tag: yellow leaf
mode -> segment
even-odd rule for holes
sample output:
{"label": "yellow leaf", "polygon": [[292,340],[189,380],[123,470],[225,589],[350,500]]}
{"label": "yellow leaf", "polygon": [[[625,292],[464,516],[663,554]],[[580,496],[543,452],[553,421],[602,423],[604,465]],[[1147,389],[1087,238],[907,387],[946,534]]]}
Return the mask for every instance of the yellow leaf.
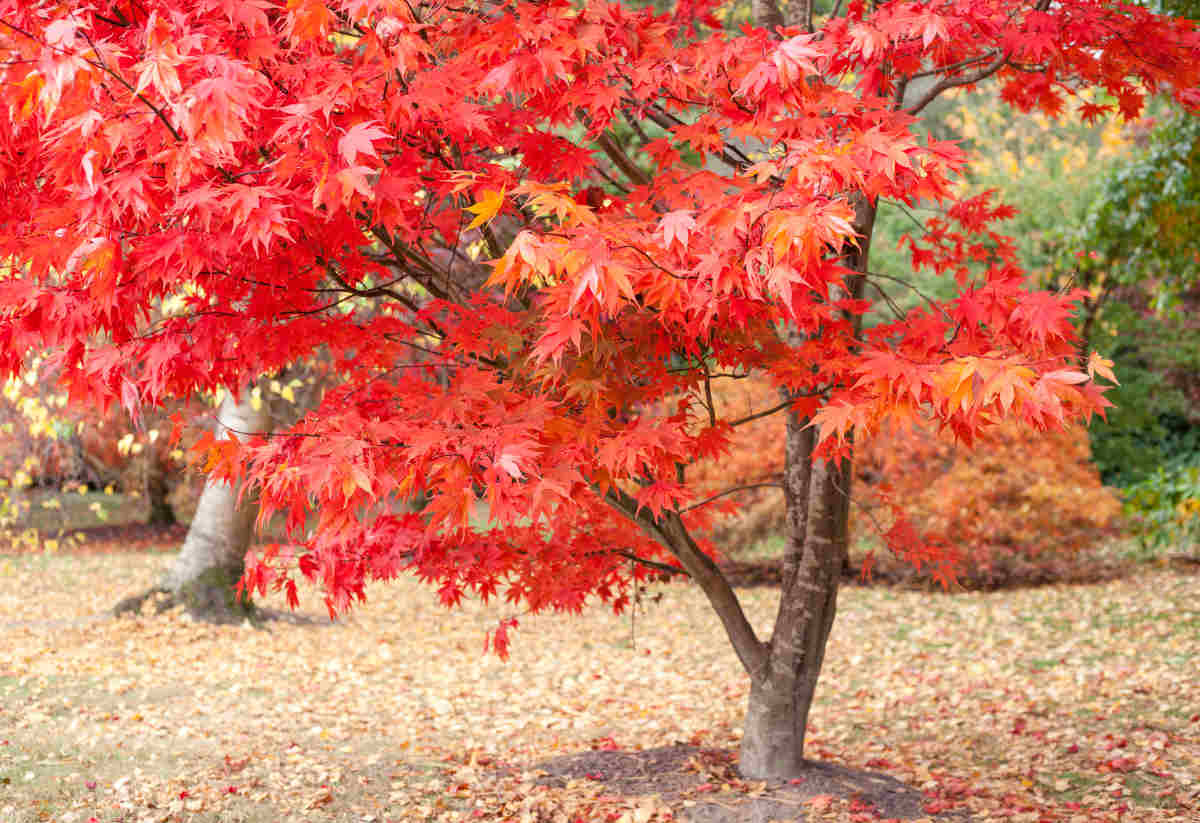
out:
{"label": "yellow leaf", "polygon": [[1096,373],[1115,384],[1120,385],[1114,374],[1113,367],[1113,361],[1103,357],[1097,352],[1093,351],[1090,356],[1087,366],[1087,370],[1090,377],[1094,380]]}
{"label": "yellow leaf", "polygon": [[396,495],[403,500],[405,498],[415,479],[415,470],[410,470],[400,482],[396,489]]}
{"label": "yellow leaf", "polygon": [[480,200],[473,205],[465,209],[477,216],[467,225],[466,230],[470,230],[490,221],[494,218],[503,204],[504,196],[503,190],[498,192],[493,189],[485,189]]}

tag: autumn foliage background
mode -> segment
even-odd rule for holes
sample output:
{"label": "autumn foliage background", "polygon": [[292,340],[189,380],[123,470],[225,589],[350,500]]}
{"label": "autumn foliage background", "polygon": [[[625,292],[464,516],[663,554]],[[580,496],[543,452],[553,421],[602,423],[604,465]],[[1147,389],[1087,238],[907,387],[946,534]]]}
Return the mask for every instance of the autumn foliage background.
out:
{"label": "autumn foliage background", "polygon": [[[1100,570],[1093,550],[1122,535],[1122,511],[1118,492],[1103,485],[1091,458],[1086,430],[1075,425],[1046,435],[1009,422],[968,448],[949,434],[909,427],[887,430],[857,443],[855,502],[851,515],[855,539],[851,561],[865,578],[882,572],[887,579],[916,581],[924,577],[920,570],[896,560],[878,538],[890,523],[888,510],[878,502],[878,492],[903,499],[916,527],[930,539],[961,551],[960,586],[984,589],[1085,577]],[[770,556],[773,538],[785,531],[785,513],[778,488],[760,486],[742,493],[740,508],[730,507],[713,530],[714,545],[732,560]],[[697,467],[697,478],[713,493],[730,485],[777,483],[784,466],[781,457],[763,447],[782,438],[782,422],[764,417],[739,430],[730,452],[719,460],[705,461]],[[721,388],[718,401],[738,417],[776,403],[776,396],[764,382],[748,379]]]}

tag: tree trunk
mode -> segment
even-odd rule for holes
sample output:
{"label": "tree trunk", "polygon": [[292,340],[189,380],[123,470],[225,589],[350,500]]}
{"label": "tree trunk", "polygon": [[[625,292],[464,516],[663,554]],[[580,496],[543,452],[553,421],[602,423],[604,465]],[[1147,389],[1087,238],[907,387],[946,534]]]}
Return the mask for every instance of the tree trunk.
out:
{"label": "tree trunk", "polygon": [[751,688],[741,749],[740,768],[744,776],[762,780],[796,777],[803,769],[805,740],[808,718],[836,609],[837,590],[848,545],[846,485],[850,461],[830,462],[811,458],[817,433],[793,411],[788,417],[784,482],[788,528],[779,607],[765,665],[757,676],[751,673]]}
{"label": "tree trunk", "polygon": [[[802,771],[808,718],[836,610],[837,591],[843,569],[849,565],[849,507],[853,474],[851,459],[814,460],[813,453],[819,434],[807,419],[790,410],[787,422],[783,486],[787,510],[787,541],[783,561],[780,603],[771,639],[767,645],[766,662],[758,672],[751,671],[751,687],[739,764],[743,775],[758,779],[794,778]],[[859,236],[859,247],[848,250],[842,261],[852,271],[866,273],[876,207],[860,195],[854,198],[855,212],[854,228]],[[844,289],[850,298],[861,298],[866,276],[856,275],[848,278]],[[845,316],[857,335],[861,328],[860,316]]]}
{"label": "tree trunk", "polygon": [[148,503],[147,523],[153,525],[174,525],[177,521],[174,511],[169,502],[168,465],[163,451],[150,443],[145,452],[145,492]]}
{"label": "tree trunk", "polygon": [[[802,771],[808,718],[836,610],[837,591],[843,569],[849,565],[849,507],[853,474],[851,459],[814,460],[813,453],[819,434],[807,419],[790,410],[786,430],[784,486],[788,532],[783,564],[780,603],[771,639],[767,645],[766,662],[758,672],[751,671],[751,688],[741,749],[740,768],[744,776],[760,779],[794,778]],[[876,206],[859,195],[854,200],[859,247],[848,250],[842,261],[854,272],[867,272]],[[848,297],[861,298],[866,276],[851,276],[844,285]],[[845,316],[857,335],[861,327],[860,317]]]}
{"label": "tree trunk", "polygon": [[[114,609],[115,615],[140,611],[144,602],[154,595],[163,595],[157,606],[158,610],[181,603],[193,617],[211,622],[239,622],[253,613],[253,604],[247,599],[239,599],[234,587],[244,572],[244,558],[253,535],[253,526],[257,511],[256,501],[248,496],[238,500],[239,490],[227,483],[210,478],[205,485],[183,546],[161,582],[148,591],[120,602]],[[265,432],[272,428],[272,419],[265,402],[254,408],[249,390],[243,390],[238,400],[227,394],[217,412],[217,436],[243,437],[245,433]]]}
{"label": "tree trunk", "polygon": [[[210,478],[205,485],[183,546],[161,584],[177,601],[183,603],[191,615],[216,622],[235,621],[248,616],[252,609],[250,600],[238,598],[234,589],[244,570],[244,558],[252,537],[257,508],[255,499],[245,497],[238,503],[239,490],[226,483]],[[265,401],[255,410],[249,390],[243,390],[238,400],[227,394],[218,410],[217,420],[218,436],[245,438],[243,433],[267,432],[272,428],[272,420]]]}

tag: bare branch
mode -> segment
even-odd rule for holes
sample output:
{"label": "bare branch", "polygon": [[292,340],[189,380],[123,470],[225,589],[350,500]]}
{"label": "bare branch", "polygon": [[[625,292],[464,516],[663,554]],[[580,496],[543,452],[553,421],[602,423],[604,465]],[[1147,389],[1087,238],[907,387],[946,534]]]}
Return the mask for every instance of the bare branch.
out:
{"label": "bare branch", "polygon": [[630,495],[619,488],[611,487],[601,497],[607,504],[642,528],[645,533],[673,554],[702,589],[714,610],[721,620],[727,635],[745,669],[756,680],[767,664],[768,648],[756,635],[727,579],[710,557],[701,550],[684,525],[677,511],[664,511],[657,519]]}
{"label": "bare branch", "polygon": [[[940,305],[935,299],[927,295],[911,282],[902,278],[896,276],[874,271],[868,271],[863,273],[869,277],[873,277],[885,279],[895,282],[904,286],[911,290],[924,300],[929,307],[938,309],[945,319],[953,323],[953,319]],[[882,293],[877,284],[872,284]]]}
{"label": "bare branch", "polygon": [[790,407],[796,398],[804,396],[814,396],[822,392],[812,392],[793,395],[791,398],[763,411],[750,414],[731,422],[730,425],[734,427],[740,426],[753,420],[772,415]]}
{"label": "bare branch", "polygon": [[604,133],[597,137],[596,142],[610,159],[626,176],[632,182],[641,186],[648,186],[651,182],[649,177],[632,160],[610,135]]}
{"label": "bare branch", "polygon": [[782,483],[777,481],[746,484],[728,488],[705,499],[689,506],[681,510],[681,514],[704,506],[721,498],[742,491],[760,488],[777,488],[782,489]]}
{"label": "bare branch", "polygon": [[999,52],[991,63],[972,75],[956,77],[945,77],[935,85],[913,105],[904,110],[910,114],[917,114],[947,89],[975,84],[991,76],[1001,69],[1008,61],[1008,53]]}
{"label": "bare branch", "polygon": [[[736,148],[726,144],[718,157],[730,168],[740,172],[744,170],[751,165],[751,161]],[[648,107],[645,112],[647,117],[661,127],[672,132],[678,125],[685,125],[685,122],[663,110],[657,107]],[[773,182],[778,179],[773,177]]]}
{"label": "bare branch", "polygon": [[939,66],[926,70],[915,73],[909,76],[909,80],[917,79],[930,76],[945,75],[967,68],[980,63],[984,63],[992,59],[995,55],[996,51],[990,51],[983,54],[971,58],[967,58],[952,64],[944,66]]}
{"label": "bare branch", "polygon": [[710,426],[715,427],[717,423],[715,405],[712,392],[711,383],[711,376],[706,362],[704,365],[705,372],[704,377],[704,384],[706,401],[706,405],[709,415]]}
{"label": "bare branch", "polygon": [[690,574],[684,569],[679,568],[638,556],[627,550],[615,550],[613,553],[626,558],[631,561],[663,573],[671,575],[681,575],[690,577]]}

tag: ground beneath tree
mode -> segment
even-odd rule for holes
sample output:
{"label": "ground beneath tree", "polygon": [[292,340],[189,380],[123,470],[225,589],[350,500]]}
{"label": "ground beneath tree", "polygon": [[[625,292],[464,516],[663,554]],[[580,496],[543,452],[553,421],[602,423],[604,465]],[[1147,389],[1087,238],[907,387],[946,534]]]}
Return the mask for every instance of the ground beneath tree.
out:
{"label": "ground beneath tree", "polygon": [[[1143,570],[1139,576],[1093,585],[931,597],[895,587],[849,587],[843,593],[810,728],[809,755],[827,765],[795,786],[742,781],[733,767],[748,685],[713,616],[693,586],[651,586],[633,617],[591,607],[575,619],[523,615],[508,663],[481,654],[484,633],[512,611],[471,601],[454,613],[437,606],[436,593],[408,579],[368,590],[368,602],[345,619],[330,622],[316,593],[306,591],[292,619],[220,627],[194,623],[178,610],[114,619],[105,615],[115,601],[153,584],[173,557],[169,552],[0,555],[0,819],[6,823],[147,823],[469,823],[621,823],[783,821],[861,823],[888,818],[1017,821],[1193,823],[1200,818],[1200,577],[1177,570]],[[741,589],[748,618],[764,634],[777,607],[776,588]],[[280,598],[263,606],[290,615]]]}
{"label": "ground beneath tree", "polygon": [[[137,523],[119,523],[58,530],[45,533],[44,537],[54,540],[61,551],[77,554],[106,554],[145,551],[166,551],[176,549],[186,536],[187,526],[182,524],[165,525]],[[28,552],[20,543],[0,536],[0,554]]]}
{"label": "ground beneath tree", "polygon": [[886,774],[850,768],[836,763],[810,762],[804,775],[788,781],[745,781],[738,774],[733,749],[709,749],[680,744],[637,752],[598,750],[555,758],[536,767],[546,774],[538,784],[567,788],[572,781],[589,780],[620,796],[656,796],[666,807],[679,809],[683,817],[695,823],[760,823],[808,820],[807,811],[831,805],[835,798],[848,800],[852,811],[890,820],[939,819],[965,819],[965,811],[930,814],[922,792]]}

